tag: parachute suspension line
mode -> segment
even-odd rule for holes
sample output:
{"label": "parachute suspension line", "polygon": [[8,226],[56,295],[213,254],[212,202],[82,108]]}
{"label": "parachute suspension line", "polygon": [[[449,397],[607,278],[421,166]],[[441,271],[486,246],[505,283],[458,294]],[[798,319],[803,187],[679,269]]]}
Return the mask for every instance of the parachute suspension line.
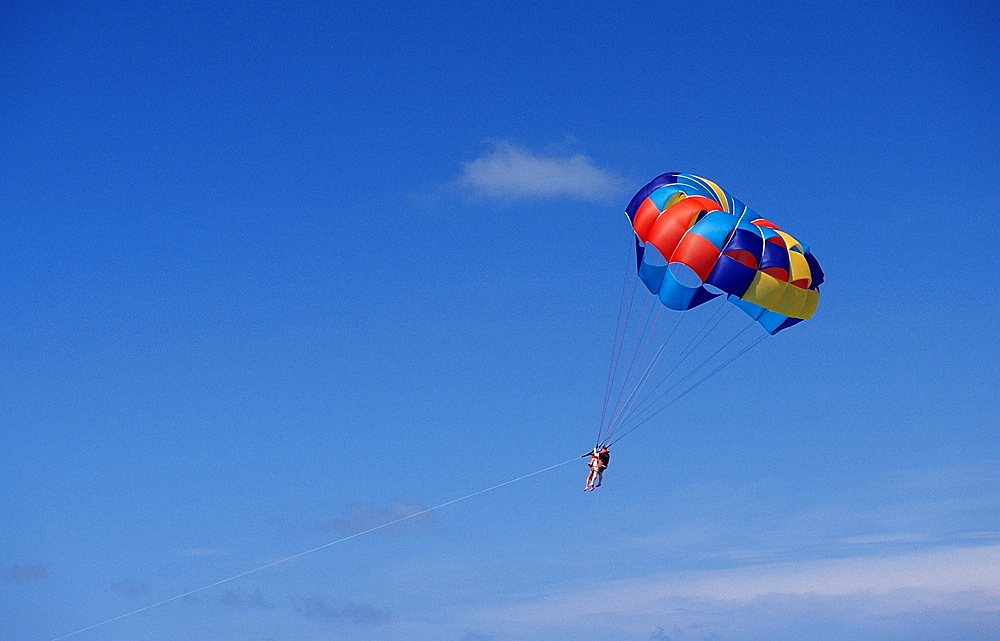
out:
{"label": "parachute suspension line", "polygon": [[644,298],[644,307],[641,313],[641,319],[634,330],[634,335],[628,365],[624,372],[622,387],[619,391],[614,407],[618,407],[624,394],[624,390],[628,387],[635,372],[638,368],[639,356],[644,353],[650,339],[650,324],[652,320],[654,328],[660,311],[655,304],[651,304],[649,300]]}
{"label": "parachute suspension line", "polygon": [[546,472],[579,460],[579,455],[570,459],[462,496],[437,505],[327,543],[271,562],[183,593],[74,631],[52,639],[49,641],[59,641],[131,616],[212,588],[217,586],[313,553],[318,551],[428,513]]}
{"label": "parachute suspension line", "polygon": [[[702,340],[722,321],[721,317],[713,326],[711,322],[719,316],[721,307],[717,307],[712,314],[693,335],[690,341],[678,354],[673,365],[669,370],[646,395],[639,403],[640,406],[665,383],[673,373],[688,357],[700,343],[699,336]],[[636,412],[636,407],[623,417],[624,408],[616,414],[603,440],[607,442],[622,425],[627,423]],[[666,340],[669,340],[681,319],[685,317],[686,313],[677,313],[675,324]],[[708,326],[712,325],[712,329],[706,330]],[[728,314],[728,309],[722,317]]]}
{"label": "parachute suspension line", "polygon": [[[622,405],[622,399],[625,395],[626,391],[632,389],[636,386],[635,379],[639,372],[645,359],[645,355],[653,339],[653,336],[659,320],[663,312],[663,308],[659,306],[655,305],[650,309],[646,325],[640,330],[643,337],[642,343],[638,352],[633,355],[633,360],[631,364],[617,403],[615,409],[616,415]],[[651,311],[655,308],[655,314]]]}
{"label": "parachute suspension line", "polygon": [[[662,376],[657,384],[644,396],[621,422],[626,424],[637,416],[641,416],[643,412],[649,409],[649,405],[654,405],[656,401],[647,405],[647,401],[655,394],[657,390],[668,381],[673,373],[686,361],[690,358],[701,345],[717,328],[735,307],[728,305],[718,305],[712,316],[708,318],[701,328],[678,355],[672,367]],[[718,350],[704,359],[696,366],[695,370],[712,359],[722,350]],[[685,377],[668,389],[666,393],[683,382]],[[724,349],[733,339],[723,345]],[[660,400],[661,396],[655,400]]]}
{"label": "parachute suspension line", "polygon": [[[644,407],[641,412],[635,412],[635,418],[640,417],[651,408],[654,407],[673,390],[679,387],[692,378],[697,372],[710,363],[713,359],[724,351],[735,341],[754,325],[754,321],[751,318],[750,322],[712,353],[698,363],[693,369],[683,376],[672,385]],[[668,403],[672,403],[677,399],[673,399]]]}
{"label": "parachute suspension line", "polygon": [[656,415],[665,410],[678,400],[697,387],[719,371],[734,361],[757,345],[770,335],[767,334],[760,336],[700,379],[668,402],[615,439],[612,443],[617,442],[636,429],[656,416]]}
{"label": "parachute suspension line", "polygon": [[[625,396],[627,390],[631,390],[634,386],[633,381],[641,366],[646,352],[663,309],[661,305],[651,304],[647,301],[645,317],[644,321],[638,325],[630,361],[612,411],[612,425],[614,421],[614,417],[618,415],[622,406],[622,400]],[[642,336],[641,347],[639,340]]]}
{"label": "parachute suspension line", "polygon": [[[622,329],[622,343],[619,348],[612,376],[614,379],[621,378],[621,382],[616,384],[620,386],[616,394],[613,386],[610,395],[615,397],[613,403],[609,403],[608,410],[604,416],[606,420],[608,412],[613,413],[620,403],[624,389],[627,385],[634,362],[639,350],[639,342],[643,335],[643,328],[648,324],[653,308],[643,296],[635,314],[636,321],[630,328],[629,323],[633,315],[632,311],[636,295],[638,280],[637,275],[633,280],[628,315]],[[631,335],[631,345],[626,352],[625,341]],[[602,419],[601,432],[606,428]],[[626,363],[625,367],[620,367],[621,363]]]}
{"label": "parachute suspension line", "polygon": [[650,373],[656,365],[670,340],[677,328],[683,316],[682,314],[676,314],[674,323],[654,355],[651,359],[645,370],[624,404],[623,403],[612,418],[608,427],[608,431],[603,440],[610,439],[622,416],[630,406],[635,397],[640,391],[644,385]]}
{"label": "parachute suspension line", "polygon": [[628,308],[624,315],[624,323],[622,322],[626,296],[628,290],[629,276],[632,272],[632,250],[630,249],[626,262],[626,268],[623,280],[618,316],[616,325],[615,338],[612,348],[612,354],[610,359],[609,370],[604,401],[601,418],[598,428],[597,443],[601,440],[601,436],[604,429],[604,424],[616,376],[617,368],[622,346],[625,338],[635,296],[635,292],[638,281],[637,277],[631,279],[632,283],[632,290],[628,297]]}
{"label": "parachute suspension line", "polygon": [[[608,447],[622,439],[633,431],[647,422],[679,400],[717,373],[770,336],[769,334],[763,334],[754,340],[723,362],[709,372],[674,398],[618,436],[614,440],[607,444]],[[752,323],[739,332],[741,334],[752,325]]]}

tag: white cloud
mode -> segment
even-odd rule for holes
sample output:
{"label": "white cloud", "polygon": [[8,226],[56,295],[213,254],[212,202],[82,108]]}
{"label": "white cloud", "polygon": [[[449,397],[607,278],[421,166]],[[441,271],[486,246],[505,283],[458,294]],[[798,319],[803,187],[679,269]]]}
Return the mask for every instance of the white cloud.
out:
{"label": "white cloud", "polygon": [[44,566],[40,564],[27,564],[29,565],[16,566],[5,568],[0,572],[0,577],[5,581],[13,583],[29,583],[40,579],[44,577],[48,574],[48,569]]}
{"label": "white cloud", "polygon": [[222,592],[218,597],[219,602],[224,604],[254,609],[270,609],[271,606],[265,598],[259,588],[255,588],[251,590],[248,588],[238,588]]}
{"label": "white cloud", "polygon": [[149,585],[143,582],[134,580],[126,580],[113,583],[110,587],[113,591],[128,597],[132,597],[143,596],[149,593]]}
{"label": "white cloud", "polygon": [[195,548],[191,549],[186,549],[179,552],[180,556],[191,557],[209,557],[224,556],[228,554],[228,551],[215,548]]}
{"label": "white cloud", "polygon": [[754,565],[720,570],[666,573],[635,579],[614,581],[588,589],[565,592],[539,601],[512,606],[487,613],[487,619],[538,625],[572,624],[595,614],[631,620],[660,617],[666,612],[685,610],[719,611],[745,608],[779,599],[791,602],[808,601],[813,608],[817,600],[855,603],[862,601],[869,613],[884,615],[924,611],[930,608],[971,610],[1000,614],[1000,546],[990,546],[940,549],[895,556],[874,556]]}
{"label": "white cloud", "polygon": [[386,610],[369,605],[349,603],[341,607],[332,607],[326,604],[325,600],[319,597],[311,597],[302,600],[296,607],[296,611],[310,619],[346,620],[353,623],[365,625],[378,625],[390,622],[394,617]]}
{"label": "white cloud", "polygon": [[390,531],[397,533],[420,534],[425,533],[434,522],[433,514],[419,504],[396,500],[390,509],[373,506],[365,506],[355,503],[339,518],[317,522],[314,528],[320,531],[331,529],[350,535],[381,527],[387,524],[396,523]]}
{"label": "white cloud", "polygon": [[513,199],[536,198],[566,198],[589,201],[604,201],[616,195],[620,191],[622,182],[615,174],[595,166],[591,158],[581,154],[560,157],[539,155],[507,143],[499,143],[491,153],[465,164],[459,184],[480,197]]}
{"label": "white cloud", "polygon": [[928,543],[934,541],[933,537],[925,534],[915,533],[895,533],[891,534],[883,534],[847,537],[841,539],[837,542],[847,545],[873,545],[892,544],[915,543]]}

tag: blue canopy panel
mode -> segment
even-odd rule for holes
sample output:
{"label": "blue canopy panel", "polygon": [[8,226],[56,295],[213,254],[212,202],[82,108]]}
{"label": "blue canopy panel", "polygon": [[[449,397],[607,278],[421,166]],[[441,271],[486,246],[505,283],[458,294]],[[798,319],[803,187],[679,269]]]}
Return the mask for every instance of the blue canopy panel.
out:
{"label": "blue canopy panel", "polygon": [[634,220],[635,214],[642,202],[655,190],[666,185],[675,184],[677,177],[681,174],[675,173],[665,173],[655,178],[651,181],[635,194],[626,208],[626,214],[632,222]]}
{"label": "blue canopy panel", "polygon": [[639,275],[651,292],[657,294],[662,304],[671,309],[686,310],[704,303],[718,296],[721,292],[711,292],[704,288],[705,279],[711,271],[737,221],[731,214],[720,211],[713,211],[704,216],[690,228],[677,245],[668,262],[650,242],[645,249],[644,256],[639,265]]}
{"label": "blue canopy panel", "polygon": [[722,210],[734,214],[737,218],[744,217],[750,220],[757,215],[742,202],[712,182],[694,175],[671,172],[656,177],[635,194],[626,208],[626,214],[633,223],[636,212],[642,203],[648,198],[662,211],[669,198],[678,192],[682,192],[688,196],[700,196],[712,199],[720,204]]}
{"label": "blue canopy panel", "polygon": [[792,318],[769,310],[731,294],[727,299],[760,324],[769,334],[773,335],[782,330],[792,326],[804,320],[800,318]]}
{"label": "blue canopy panel", "polygon": [[727,293],[742,296],[753,281],[760,263],[763,251],[763,239],[758,228],[742,220],[724,247],[722,253],[705,282]]}
{"label": "blue canopy panel", "polygon": [[824,273],[818,262],[809,250],[808,246],[804,246],[803,250],[805,258],[809,266],[812,280],[809,289],[817,289],[820,284],[824,281]]}
{"label": "blue canopy panel", "polygon": [[639,266],[638,276],[652,294],[656,295],[662,304],[668,308],[679,311],[690,309],[718,296],[704,289],[689,268],[680,263],[668,264],[654,245],[646,244]]}

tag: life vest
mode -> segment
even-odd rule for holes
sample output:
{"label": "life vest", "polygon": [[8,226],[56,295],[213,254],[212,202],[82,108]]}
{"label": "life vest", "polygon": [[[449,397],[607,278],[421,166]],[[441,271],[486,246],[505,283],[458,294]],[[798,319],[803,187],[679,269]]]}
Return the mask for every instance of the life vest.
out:
{"label": "life vest", "polygon": [[600,459],[602,467],[605,468],[608,466],[610,455],[609,451],[606,449],[602,449],[597,457]]}

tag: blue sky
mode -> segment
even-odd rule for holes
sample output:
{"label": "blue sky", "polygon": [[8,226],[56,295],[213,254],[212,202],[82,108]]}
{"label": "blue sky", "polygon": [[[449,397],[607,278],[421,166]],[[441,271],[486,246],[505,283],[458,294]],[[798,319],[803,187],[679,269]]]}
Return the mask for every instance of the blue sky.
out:
{"label": "blue sky", "polygon": [[810,246],[828,275],[816,317],[765,342],[618,444],[603,488],[584,495],[585,463],[576,462],[76,635],[82,639],[561,641],[600,631],[604,638],[641,641],[890,639],[996,639],[1000,634],[1000,451],[996,434],[998,359],[995,195],[1000,184],[998,9],[987,3],[631,3],[510,3],[492,9],[461,3],[162,4],[14,2],[2,8],[0,237],[0,623],[5,638],[46,641],[571,458],[589,449],[600,417],[630,232],[622,211],[633,193],[658,173],[680,170],[710,178]]}

